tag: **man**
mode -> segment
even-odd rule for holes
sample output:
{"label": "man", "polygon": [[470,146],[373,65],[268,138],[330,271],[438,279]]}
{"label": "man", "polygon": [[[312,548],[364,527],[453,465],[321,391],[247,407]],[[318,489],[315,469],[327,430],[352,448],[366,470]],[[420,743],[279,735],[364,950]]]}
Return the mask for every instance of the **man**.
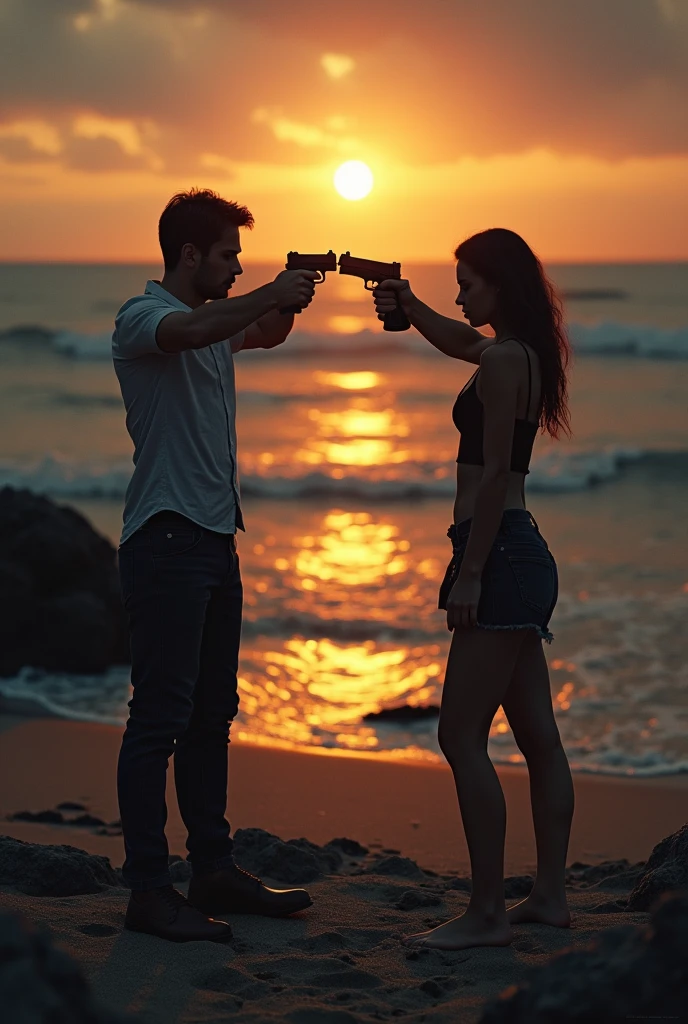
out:
{"label": "man", "polygon": [[[272,890],[234,864],[229,824],[226,819],[228,733],[238,707],[237,675],[242,599],[235,531],[244,528],[237,481],[233,353],[242,348],[273,348],[286,340],[294,319],[278,310],[292,306],[306,307],[313,298],[316,273],[285,270],[273,281],[241,297],[227,299],[227,293],[240,273],[240,228],[254,226],[249,210],[203,189],[174,195],[159,220],[159,238],[165,264],[162,282],[149,281],[143,294],[127,301],[116,316],[112,355],[126,409],[127,427],[134,444],[134,471],[126,496],[119,560],[122,594],[130,619],[133,693],[118,765],[118,792],[126,857],[122,873],[131,893],[124,926],[176,941],[231,939],[230,925],[207,916],[212,912],[240,912],[280,916],[304,909],[312,903],[306,890]],[[188,832],[187,848],[193,873],[188,900],[172,886],[168,865],[165,789],[168,761],[172,754],[180,813]]]}

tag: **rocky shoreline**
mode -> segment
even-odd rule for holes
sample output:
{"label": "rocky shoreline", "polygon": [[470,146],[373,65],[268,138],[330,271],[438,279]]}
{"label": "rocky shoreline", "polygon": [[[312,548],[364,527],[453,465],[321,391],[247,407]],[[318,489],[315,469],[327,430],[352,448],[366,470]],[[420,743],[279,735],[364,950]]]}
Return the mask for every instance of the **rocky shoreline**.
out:
{"label": "rocky shoreline", "polygon": [[102,673],[110,666],[129,663],[128,626],[119,591],[115,549],[110,542],[95,531],[84,517],[71,508],[58,505],[29,491],[3,487],[0,491],[0,676],[14,676],[25,666],[39,669],[89,674]]}
{"label": "rocky shoreline", "polygon": [[[204,986],[195,974],[189,985],[222,1005],[225,1016],[209,1016],[207,1020],[347,1022],[405,1017],[409,1022],[470,1020],[484,1024],[621,1020],[630,1014],[672,1014],[688,1003],[688,825],[656,846],[647,862],[610,861],[597,865],[571,864],[566,881],[575,921],[571,931],[540,926],[521,926],[511,949],[472,949],[455,953],[406,949],[398,940],[405,933],[433,926],[464,908],[471,881],[428,871],[393,849],[371,850],[349,838],[336,838],[321,846],[304,839],[284,840],[260,828],[239,829],[235,838],[237,863],[275,883],[313,885],[315,908],[283,923],[239,917],[234,942],[223,952],[213,948]],[[16,912],[0,917],[0,1004],[18,997],[7,965],[20,958],[33,982],[25,986],[27,1006],[35,1006],[39,989],[70,1008],[69,1022],[119,1022],[122,1005],[95,1010],[82,972],[27,922],[40,920],[62,935],[70,931],[63,918],[91,916],[80,924],[82,956],[84,935],[93,947],[118,938],[161,961],[181,955],[159,940],[120,932],[126,900],[120,873],[107,859],[70,846],[35,844],[0,836],[0,884],[4,903]],[[533,884],[531,876],[511,876],[505,883],[506,898],[522,898]],[[191,866],[177,856],[170,863],[176,884],[185,889]],[[129,1019],[163,1023],[153,1010]],[[255,969],[258,963],[272,962],[273,970]],[[28,1019],[47,1022],[52,1018],[38,1015]],[[512,968],[502,976],[495,966]]]}

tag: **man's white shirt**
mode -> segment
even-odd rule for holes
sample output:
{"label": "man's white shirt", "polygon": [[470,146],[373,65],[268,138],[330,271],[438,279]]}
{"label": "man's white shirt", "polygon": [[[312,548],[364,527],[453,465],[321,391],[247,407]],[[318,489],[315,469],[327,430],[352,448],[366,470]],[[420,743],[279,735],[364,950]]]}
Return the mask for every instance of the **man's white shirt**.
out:
{"label": "man's white shirt", "polygon": [[127,429],[134,444],[134,471],[126,492],[122,544],[150,517],[161,510],[174,510],[202,526],[219,533],[232,533],[243,528],[237,471],[236,396],[233,353],[243,346],[244,332],[204,348],[166,354],[156,343],[156,332],[161,320],[175,311],[191,312],[191,308],[165,290],[158,282],[148,281],[144,293],[127,301],[117,313],[112,341],[113,361],[125,405]]}

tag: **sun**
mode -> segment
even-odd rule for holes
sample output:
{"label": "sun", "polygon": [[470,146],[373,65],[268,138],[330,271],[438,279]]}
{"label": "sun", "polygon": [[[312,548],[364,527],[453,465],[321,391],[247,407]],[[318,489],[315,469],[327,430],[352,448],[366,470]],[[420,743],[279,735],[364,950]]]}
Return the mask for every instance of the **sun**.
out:
{"label": "sun", "polygon": [[344,198],[351,201],[363,199],[372,191],[374,180],[372,172],[366,164],[357,160],[352,160],[344,163],[336,171],[334,177],[334,185],[337,192]]}

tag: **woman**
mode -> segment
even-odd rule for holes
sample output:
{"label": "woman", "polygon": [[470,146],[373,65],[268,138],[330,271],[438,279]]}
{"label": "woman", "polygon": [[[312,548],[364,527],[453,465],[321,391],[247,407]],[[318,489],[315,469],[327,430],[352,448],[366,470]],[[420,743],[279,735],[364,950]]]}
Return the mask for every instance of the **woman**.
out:
{"label": "woman", "polygon": [[[537,257],[519,235],[504,229],[491,229],[470,237],[456,248],[458,303],[471,326],[440,315],[415,297],[407,281],[385,281],[373,292],[379,317],[400,304],[416,329],[445,355],[479,365],[477,371],[458,397],[452,415],[460,434],[454,523],[449,531],[454,553],[440,590],[439,606],[447,612],[447,626],[453,633],[446,672],[439,725],[439,743],[454,775],[471,864],[472,892],[466,913],[432,930],[405,938],[405,944],[452,950],[485,945],[509,945],[515,923],[538,922],[563,927],[571,925],[565,890],[565,865],[574,802],[571,775],[554,717],[542,640],[551,641],[548,625],[557,597],[557,567],[525,503],[524,485],[535,437],[540,427],[554,437],[569,430],[566,369],[570,353],[559,303]],[[490,727],[500,704],[528,765],[537,854],[537,875],[529,897],[506,911],[503,882],[506,811],[502,789],[486,748]],[[484,337],[475,328],[491,325],[495,338]]]}

